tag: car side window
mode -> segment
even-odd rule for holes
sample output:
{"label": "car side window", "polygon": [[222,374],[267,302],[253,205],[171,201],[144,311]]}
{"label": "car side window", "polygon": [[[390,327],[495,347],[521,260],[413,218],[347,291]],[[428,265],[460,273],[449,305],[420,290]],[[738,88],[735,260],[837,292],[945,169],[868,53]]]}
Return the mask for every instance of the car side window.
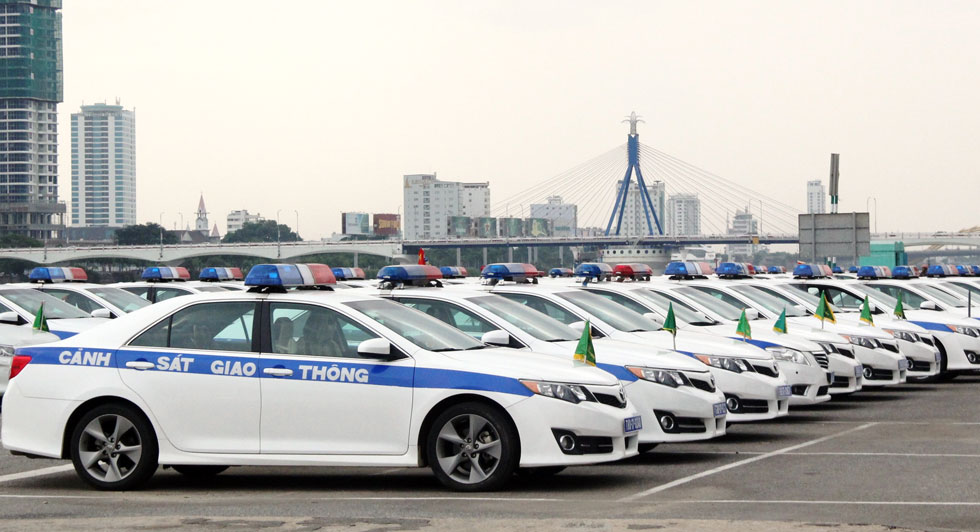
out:
{"label": "car side window", "polygon": [[567,325],[580,321],[578,317],[562,308],[558,305],[541,297],[523,294],[495,292],[497,294],[525,305],[533,309],[546,314],[555,319]]}
{"label": "car side window", "polygon": [[226,351],[252,351],[252,334],[256,305],[251,302],[214,302],[195,305],[178,311],[166,319],[155,325],[134,339],[129,345],[137,346]]}
{"label": "car side window", "polygon": [[595,290],[592,292],[601,296],[625,307],[639,314],[643,315],[651,312],[651,310],[641,305],[625,295],[613,292],[608,292],[604,290]]}
{"label": "car side window", "polygon": [[405,298],[396,299],[401,303],[426,313],[464,332],[478,340],[482,339],[483,334],[500,328],[490,322],[475,314],[454,304],[446,302],[422,299]]}
{"label": "car side window", "polygon": [[361,342],[379,336],[334,310],[314,305],[287,303],[272,303],[270,305],[271,333],[272,353],[355,358],[358,357],[357,349]]}
{"label": "car side window", "polygon": [[706,294],[722,301],[738,309],[746,308],[746,304],[734,297],[724,292],[709,287],[699,286],[694,287],[694,288]]}
{"label": "car side window", "polygon": [[869,284],[874,288],[886,293],[896,299],[901,294],[902,300],[905,305],[909,305],[913,308],[918,308],[926,299],[904,288],[885,284]]}
{"label": "car side window", "polygon": [[826,288],[825,291],[831,303],[842,308],[850,308],[852,309],[861,307],[863,304],[863,300],[841,290],[833,288]]}
{"label": "car side window", "polygon": [[161,302],[172,298],[191,294],[191,292],[187,290],[177,288],[157,286],[155,300],[157,302]]}
{"label": "car side window", "polygon": [[97,309],[103,308],[102,306],[84,295],[72,291],[59,289],[45,289],[44,292],[67,303],[72,305],[85,312],[89,313]]}

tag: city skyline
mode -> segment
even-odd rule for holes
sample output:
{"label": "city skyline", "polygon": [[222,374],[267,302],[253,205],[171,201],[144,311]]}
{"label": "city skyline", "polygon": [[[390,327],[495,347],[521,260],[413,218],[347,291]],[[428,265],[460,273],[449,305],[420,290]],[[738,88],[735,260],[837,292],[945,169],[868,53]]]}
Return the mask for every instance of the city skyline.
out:
{"label": "city skyline", "polygon": [[[969,88],[978,84],[971,60],[979,14],[965,2],[926,6],[911,2],[828,3],[789,5],[777,2],[685,4],[633,3],[596,7],[586,3],[462,5],[443,3],[351,5],[301,1],[260,21],[251,16],[258,2],[170,3],[94,0],[64,6],[66,106],[121,98],[141,113],[139,222],[157,221],[162,210],[167,228],[179,218],[172,208],[203,192],[217,212],[299,210],[305,238],[319,238],[340,230],[337,214],[344,211],[393,212],[401,202],[401,176],[437,170],[446,180],[489,181],[496,198],[507,197],[623,142],[622,116],[634,109],[647,120],[640,131],[647,144],[804,210],[805,182],[827,175],[827,154],[841,152],[841,211],[863,211],[870,195],[883,210],[877,221],[881,230],[952,230],[977,225],[966,201],[980,190],[972,174],[979,156],[970,148],[980,123]],[[935,177],[959,183],[961,194],[937,194],[914,206],[902,191]],[[284,80],[291,80],[288,96],[273,90]],[[281,112],[283,102],[303,103],[292,112]],[[272,32],[270,39],[250,40],[261,29]],[[61,154],[68,153],[65,134],[61,136]],[[68,169],[63,163],[59,176],[67,183]],[[114,27],[114,32],[92,32],[99,26]],[[61,130],[67,131],[66,112],[61,112]],[[221,23],[220,42],[212,28]]]}

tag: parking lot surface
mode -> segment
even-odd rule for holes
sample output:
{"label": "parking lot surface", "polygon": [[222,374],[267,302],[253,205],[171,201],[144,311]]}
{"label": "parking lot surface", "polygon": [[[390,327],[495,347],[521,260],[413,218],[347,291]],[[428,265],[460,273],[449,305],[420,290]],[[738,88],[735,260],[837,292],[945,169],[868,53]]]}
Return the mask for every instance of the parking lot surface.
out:
{"label": "parking lot surface", "polygon": [[480,527],[495,530],[555,529],[602,530],[639,530],[665,528],[676,530],[884,530],[894,527],[916,530],[980,530],[980,376],[967,376],[942,384],[910,384],[877,391],[867,391],[817,406],[793,408],[789,417],[770,422],[731,426],[724,438],[702,443],[663,445],[649,453],[615,464],[569,469],[551,478],[516,479],[505,492],[464,494],[444,491],[427,469],[291,468],[238,467],[205,481],[187,479],[171,470],[160,470],[143,491],[118,493],[86,489],[66,461],[32,460],[3,453],[0,462],[0,530],[97,529],[117,530],[181,528],[207,530],[252,529],[277,530],[436,530]]}

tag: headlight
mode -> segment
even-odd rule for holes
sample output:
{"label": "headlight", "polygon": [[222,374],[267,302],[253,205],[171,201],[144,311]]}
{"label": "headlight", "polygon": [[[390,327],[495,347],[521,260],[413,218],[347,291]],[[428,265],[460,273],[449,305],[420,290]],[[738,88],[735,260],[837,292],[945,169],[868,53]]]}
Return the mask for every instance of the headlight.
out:
{"label": "headlight", "polygon": [[749,365],[743,360],[735,358],[704,355],[695,355],[697,359],[710,366],[738,373],[751,371]]}
{"label": "headlight", "polygon": [[675,388],[686,385],[690,385],[689,380],[681,373],[677,371],[671,370],[643,367],[639,367],[627,366],[626,369],[640,379],[649,381]]}
{"label": "headlight", "polygon": [[577,403],[588,401],[590,394],[583,386],[578,385],[539,381],[521,380],[520,382],[531,391],[536,394],[554,398],[578,404]]}
{"label": "headlight", "polygon": [[886,333],[892,334],[895,339],[900,340],[911,342],[917,342],[921,341],[919,337],[916,333],[908,331],[895,330],[891,330],[883,329]]}
{"label": "headlight", "polygon": [[954,332],[966,335],[973,337],[980,337],[980,332],[977,328],[965,326],[953,325],[946,325]]}
{"label": "headlight", "polygon": [[810,363],[806,356],[801,351],[783,347],[775,346],[766,348],[766,351],[770,352],[776,360],[783,361],[792,362],[803,365],[810,365]]}
{"label": "headlight", "polygon": [[859,336],[853,335],[841,335],[846,339],[852,344],[870,349],[874,349],[881,346],[880,342],[876,342],[876,340],[870,337]]}

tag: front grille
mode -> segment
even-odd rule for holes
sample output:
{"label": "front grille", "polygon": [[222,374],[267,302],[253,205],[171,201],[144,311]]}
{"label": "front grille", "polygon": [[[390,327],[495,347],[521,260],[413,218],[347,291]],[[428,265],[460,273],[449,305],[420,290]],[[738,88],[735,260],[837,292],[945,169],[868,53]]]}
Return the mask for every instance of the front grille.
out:
{"label": "front grille", "polygon": [[897,345],[898,344],[882,343],[882,346],[886,349],[890,351],[895,353],[899,353],[899,349]]}
{"label": "front grille", "polygon": [[837,352],[840,354],[849,358],[854,359],[855,357],[853,349],[850,347],[845,347],[835,346]]}
{"label": "front grille", "polygon": [[578,446],[582,454],[607,454],[613,451],[612,437],[582,436],[578,437]]}
{"label": "front grille", "polygon": [[711,382],[704,380],[689,377],[689,380],[693,386],[701,390],[708,392],[715,392],[715,386]]}
{"label": "front grille", "polygon": [[805,385],[792,385],[791,388],[792,395],[802,396],[806,395],[809,386]]}
{"label": "front grille", "polygon": [[738,410],[731,410],[732,413],[748,414],[768,413],[769,409],[768,401],[760,399],[742,399],[732,395],[726,394],[726,399],[734,397],[739,401],[739,406]]}
{"label": "front grille", "polygon": [[866,375],[867,380],[889,380],[893,379],[894,372],[890,370],[871,368],[870,376]]}
{"label": "front grille", "polygon": [[930,368],[930,363],[922,361],[918,361],[911,359],[907,359],[909,363],[908,371],[928,371]]}
{"label": "front grille", "polygon": [[772,368],[762,365],[753,365],[752,366],[754,370],[758,373],[772,377],[778,377],[778,372]]}
{"label": "front grille", "polygon": [[822,352],[814,352],[810,354],[812,354],[818,363],[821,368],[827,369],[829,366],[829,358],[827,354]]}
{"label": "front grille", "polygon": [[620,401],[619,397],[614,395],[601,393],[592,393],[598,402],[606,405],[611,406],[618,408],[626,408],[626,401]]}
{"label": "front grille", "polygon": [[836,388],[847,388],[849,385],[849,378],[843,376],[835,375],[833,383],[832,382],[831,387]]}
{"label": "front grille", "polygon": [[[702,433],[706,432],[704,420],[700,418],[686,417],[675,417],[671,412],[654,410],[654,413],[664,432],[673,434],[682,433]],[[666,429],[660,421],[665,416],[669,416],[674,420],[674,425],[670,430]]]}
{"label": "front grille", "polygon": [[817,393],[817,397],[822,396],[828,394],[829,387],[827,386],[822,386],[818,388]]}

